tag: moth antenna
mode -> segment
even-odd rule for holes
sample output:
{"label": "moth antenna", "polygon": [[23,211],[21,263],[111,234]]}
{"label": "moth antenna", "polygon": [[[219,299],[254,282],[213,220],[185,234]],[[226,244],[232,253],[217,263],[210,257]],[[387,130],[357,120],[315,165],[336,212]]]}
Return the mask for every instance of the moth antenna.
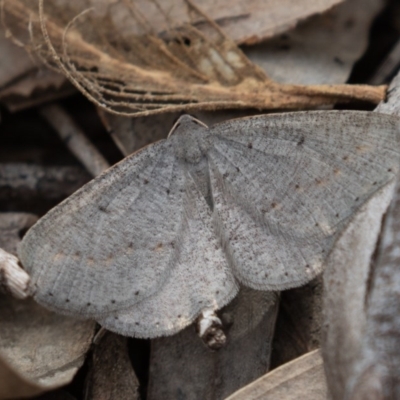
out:
{"label": "moth antenna", "polygon": [[204,123],[198,119],[188,114],[183,114],[185,115],[180,116],[175,123],[168,134],[167,138],[168,137],[169,138],[179,126],[182,122],[182,120],[186,120],[189,119],[194,122],[206,128],[208,128],[208,126]]}

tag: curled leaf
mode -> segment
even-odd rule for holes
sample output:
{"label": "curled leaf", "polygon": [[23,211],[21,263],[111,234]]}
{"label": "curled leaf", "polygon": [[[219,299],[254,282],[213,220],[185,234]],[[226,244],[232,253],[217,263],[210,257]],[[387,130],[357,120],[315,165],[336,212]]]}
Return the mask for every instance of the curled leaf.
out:
{"label": "curled leaf", "polygon": [[[63,10],[62,17],[57,3],[39,0],[39,11],[36,2],[25,0],[4,0],[4,19],[9,27],[30,27],[31,49],[36,51],[42,59],[60,68],[76,87],[99,106],[117,114],[143,116],[167,111],[210,110],[233,108],[279,109],[310,108],[319,105],[356,100],[379,102],[384,96],[385,86],[373,87],[358,85],[321,85],[307,86],[280,84],[269,79],[263,71],[249,60],[223,32],[218,25],[193,3],[188,0],[184,2],[190,20],[182,22],[174,12],[179,0],[174,0],[167,4],[155,1],[150,3],[157,9],[157,19],[137,2],[118,1],[106,6],[99,0],[90,2],[94,7],[89,9],[84,1],[80,8],[68,7]],[[200,31],[196,25],[199,20],[209,28],[207,32]],[[161,25],[167,28],[160,33],[156,27]]]}

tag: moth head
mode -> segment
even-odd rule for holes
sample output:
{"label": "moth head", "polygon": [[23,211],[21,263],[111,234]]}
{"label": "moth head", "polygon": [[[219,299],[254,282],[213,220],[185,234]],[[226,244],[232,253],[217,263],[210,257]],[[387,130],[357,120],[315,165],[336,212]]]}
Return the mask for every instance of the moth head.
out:
{"label": "moth head", "polygon": [[185,134],[185,132],[191,132],[198,129],[198,127],[200,127],[208,129],[208,126],[199,120],[192,116],[188,114],[183,114],[185,115],[180,116],[171,129],[168,135],[168,138],[172,136],[173,135]]}
{"label": "moth head", "polygon": [[175,148],[176,156],[180,159],[188,163],[197,164],[206,154],[210,146],[209,133],[209,127],[197,119],[189,115],[183,115],[176,121],[167,138],[174,140],[178,139]]}

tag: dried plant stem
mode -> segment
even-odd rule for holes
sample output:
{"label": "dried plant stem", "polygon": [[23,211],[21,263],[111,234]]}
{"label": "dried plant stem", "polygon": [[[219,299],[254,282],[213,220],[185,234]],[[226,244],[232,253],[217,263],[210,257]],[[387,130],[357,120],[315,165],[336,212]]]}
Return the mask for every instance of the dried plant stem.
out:
{"label": "dried plant stem", "polygon": [[87,138],[83,132],[60,106],[53,104],[50,105],[42,106],[40,109],[40,113],[56,131],[60,137],[70,150],[79,160],[93,176],[96,176],[111,166]]}
{"label": "dried plant stem", "polygon": [[[310,109],[323,105],[329,105],[340,102],[363,101],[377,104],[385,98],[387,86],[349,85],[299,85],[281,84],[271,80],[261,69],[249,61],[230,39],[226,37],[219,27],[190,1],[186,0],[189,8],[206,20],[217,36],[216,40],[211,40],[194,26],[184,25],[177,31],[172,25],[169,14],[163,15],[171,28],[171,40],[163,40],[152,31],[150,22],[133,7],[128,7],[134,19],[147,33],[141,38],[137,37],[129,43],[141,57],[142,63],[135,64],[126,53],[117,51],[103,34],[99,43],[86,41],[83,33],[76,28],[77,22],[90,11],[86,10],[73,17],[65,28],[59,26],[51,16],[45,14],[43,0],[38,0],[39,10],[27,14],[25,5],[18,1],[5,1],[5,11],[16,18],[19,23],[34,21],[40,38],[31,37],[32,43],[39,43],[36,47],[40,56],[61,70],[77,89],[98,106],[114,114],[125,116],[145,116],[169,112],[201,110],[240,109],[279,110]],[[187,48],[183,42],[186,35],[192,46]]]}

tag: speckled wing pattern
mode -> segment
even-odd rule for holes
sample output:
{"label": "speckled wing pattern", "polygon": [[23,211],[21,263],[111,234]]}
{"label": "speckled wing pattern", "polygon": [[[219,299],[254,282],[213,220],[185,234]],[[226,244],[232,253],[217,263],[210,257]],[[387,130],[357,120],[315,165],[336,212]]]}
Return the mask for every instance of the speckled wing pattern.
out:
{"label": "speckled wing pattern", "polygon": [[175,333],[189,324],[206,308],[219,309],[236,295],[239,283],[258,289],[279,290],[306,283],[320,272],[338,234],[362,204],[395,176],[399,169],[399,122],[394,118],[374,113],[323,111],[267,115],[230,121],[207,128],[194,123],[181,127],[181,133],[147,147],[125,159],[86,185],[39,220],[24,237],[19,250],[20,260],[31,275],[36,301],[58,312],[95,319],[109,329],[129,336],[154,337]]}
{"label": "speckled wing pattern", "polygon": [[[31,276],[32,284],[36,290],[35,297],[38,302],[59,312],[98,319],[111,313],[139,303],[156,293],[186,256],[185,262],[196,270],[201,268],[198,264],[200,257],[210,252],[208,246],[212,245],[213,253],[207,263],[203,260],[209,271],[212,265],[220,272],[214,285],[221,286],[225,285],[226,289],[214,290],[212,302],[201,298],[206,306],[223,305],[235,295],[236,285],[215,235],[210,230],[209,215],[203,215],[206,211],[210,212],[204,199],[193,200],[193,185],[182,162],[176,159],[172,148],[174,140],[159,142],[127,158],[92,181],[49,212],[26,234],[19,250],[20,259]],[[193,224],[203,221],[194,231]],[[206,232],[201,231],[205,224],[209,225]],[[186,254],[188,250],[185,245],[190,246],[190,255]]]}
{"label": "speckled wing pattern", "polygon": [[134,331],[136,336],[143,337],[159,336],[176,333],[188,325],[206,308],[219,309],[230,301],[237,294],[238,286],[226,259],[220,242],[212,229],[211,210],[202,197],[195,182],[186,170],[186,194],[184,204],[184,222],[181,227],[179,258],[174,266],[160,291],[145,299],[134,307],[115,313],[99,321],[102,326],[126,335]]}
{"label": "speckled wing pattern", "polygon": [[208,157],[212,196],[214,204],[213,218],[216,229],[222,240],[227,257],[237,279],[242,283],[255,289],[280,290],[304,284],[322,271],[324,261],[333,246],[336,236],[360,206],[377,191],[395,177],[399,169],[399,144],[400,124],[396,119],[373,113],[348,111],[332,112],[323,111],[280,114],[247,118],[229,121],[212,127],[211,132],[214,137],[214,145],[208,152]]}

